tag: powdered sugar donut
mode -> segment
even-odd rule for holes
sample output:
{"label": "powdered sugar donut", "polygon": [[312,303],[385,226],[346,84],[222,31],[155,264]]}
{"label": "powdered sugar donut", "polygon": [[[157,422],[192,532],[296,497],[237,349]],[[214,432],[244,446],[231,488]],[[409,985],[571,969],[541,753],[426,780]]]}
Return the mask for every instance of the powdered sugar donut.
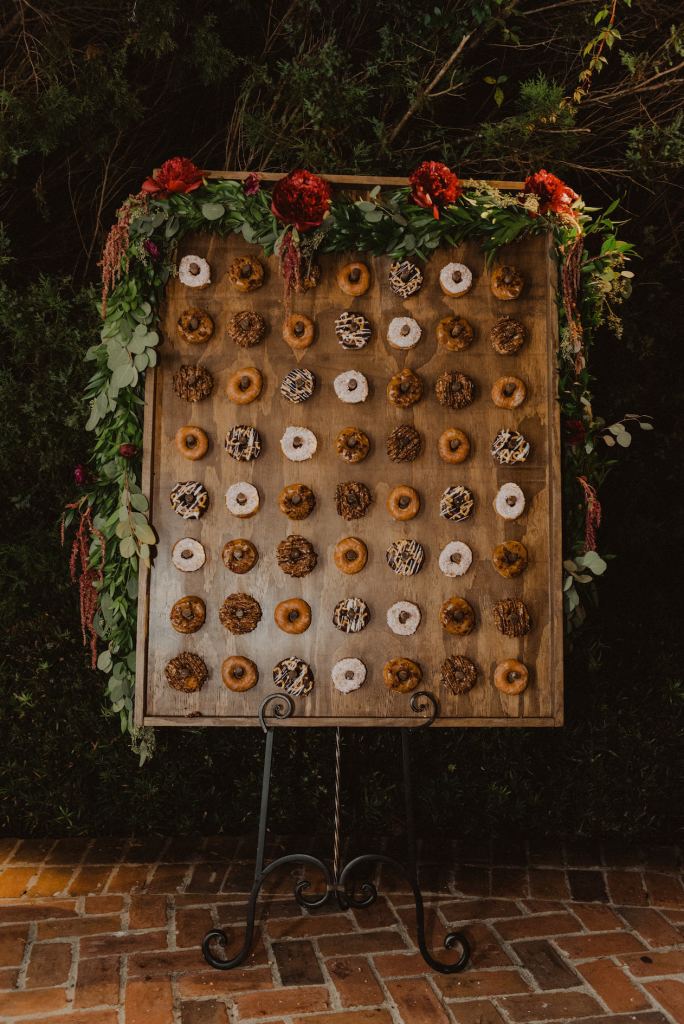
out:
{"label": "powdered sugar donut", "polygon": [[338,691],[345,694],[352,692],[360,688],[365,681],[367,673],[366,667],[360,659],[356,658],[346,658],[340,660],[333,666],[331,674],[333,684]]}
{"label": "powdered sugar donut", "polygon": [[439,279],[440,287],[445,294],[450,297],[459,297],[467,293],[472,286],[472,273],[468,267],[461,263],[452,262],[444,266],[440,272]]}
{"label": "powdered sugar donut", "polygon": [[402,350],[407,350],[417,346],[422,334],[422,329],[415,319],[408,317],[395,317],[391,321],[388,327],[387,338],[390,345],[395,348]]}
{"label": "powdered sugar donut", "polygon": [[523,512],[525,508],[525,497],[521,488],[515,483],[506,483],[501,486],[494,500],[494,507],[497,513],[503,518],[509,520],[517,519]]}
{"label": "powdered sugar donut", "polygon": [[389,608],[387,612],[387,624],[395,635],[406,636],[412,635],[416,632],[421,620],[421,613],[419,608],[416,604],[406,601],[398,601]]}
{"label": "powdered sugar donut", "polygon": [[175,567],[183,572],[192,572],[198,570],[205,564],[206,556],[204,547],[200,542],[192,538],[186,537],[177,541],[172,550],[172,561]]}
{"label": "powdered sugar donut", "polygon": [[355,404],[364,402],[368,396],[369,391],[367,379],[361,371],[351,370],[340,374],[335,378],[333,386],[337,397],[343,402],[349,404]]}
{"label": "powdered sugar donut", "polygon": [[312,458],[317,448],[317,439],[314,433],[307,428],[288,425],[280,441],[282,452],[288,460],[295,462],[301,462]]}
{"label": "powdered sugar donut", "polygon": [[230,486],[226,492],[226,503],[229,513],[239,518],[247,518],[252,516],[257,512],[260,502],[258,491],[252,484],[244,481],[240,481]]}
{"label": "powdered sugar donut", "polygon": [[206,259],[200,257],[195,255],[187,255],[181,259],[178,270],[178,276],[180,281],[184,286],[192,288],[206,288],[211,282],[211,276],[210,267]]}
{"label": "powdered sugar donut", "polygon": [[472,563],[473,556],[471,548],[463,542],[459,541],[451,541],[442,550],[439,557],[439,569],[448,577],[455,577],[465,575]]}

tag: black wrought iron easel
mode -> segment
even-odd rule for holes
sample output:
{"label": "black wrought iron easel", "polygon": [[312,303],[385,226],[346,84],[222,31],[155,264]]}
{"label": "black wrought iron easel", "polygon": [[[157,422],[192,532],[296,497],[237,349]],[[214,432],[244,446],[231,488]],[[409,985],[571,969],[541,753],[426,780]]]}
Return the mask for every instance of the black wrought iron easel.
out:
{"label": "black wrought iron easel", "polygon": [[291,697],[284,693],[274,693],[265,698],[259,709],[259,718],[266,737],[257,848],[254,881],[248,901],[245,937],[241,949],[231,959],[219,959],[212,950],[217,945],[224,949],[228,946],[228,937],[222,929],[212,929],[205,936],[202,943],[203,956],[211,966],[219,970],[229,970],[242,964],[251,950],[254,932],[257,900],[264,881],[277,869],[290,864],[308,865],[321,871],[327,887],[322,895],[306,899],[305,892],[310,886],[309,880],[301,879],[295,883],[294,897],[302,908],[318,908],[334,897],[341,910],[370,906],[377,898],[377,888],[372,881],[355,882],[354,877],[360,867],[370,864],[385,864],[405,875],[412,889],[415,905],[417,940],[421,955],[430,968],[446,975],[464,970],[469,958],[470,948],[467,938],[459,931],[446,934],[444,945],[447,950],[460,946],[462,955],[452,964],[435,959],[426,946],[423,899],[418,882],[409,743],[410,733],[430,726],[435,719],[438,709],[436,698],[425,690],[411,695],[410,710],[417,715],[427,713],[415,727],[401,729],[403,775],[407,837],[407,859],[405,865],[395,858],[379,853],[368,853],[354,857],[340,871],[340,728],[336,730],[335,808],[332,871],[324,861],[309,854],[297,853],[281,856],[264,866],[264,860],[274,736],[275,729],[266,719],[267,709],[279,720],[291,717],[295,706]]}

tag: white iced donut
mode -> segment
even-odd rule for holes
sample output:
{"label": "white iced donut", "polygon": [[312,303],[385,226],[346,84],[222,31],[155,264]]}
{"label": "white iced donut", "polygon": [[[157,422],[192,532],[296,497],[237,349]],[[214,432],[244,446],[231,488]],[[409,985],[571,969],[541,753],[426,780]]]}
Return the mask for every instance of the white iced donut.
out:
{"label": "white iced donut", "polygon": [[472,285],[472,273],[468,267],[463,264],[462,263],[449,263],[442,268],[439,275],[439,282],[442,290],[448,297],[459,297],[467,293],[470,289]]}
{"label": "white iced donut", "polygon": [[187,255],[181,259],[178,270],[178,276],[181,283],[187,287],[194,288],[206,288],[211,282],[210,266],[205,259],[195,255]]}
{"label": "white iced donut", "polygon": [[317,448],[317,438],[312,431],[304,427],[288,426],[285,431],[280,441],[282,452],[288,460],[295,462],[301,462],[312,458]]}
{"label": "white iced donut", "polygon": [[200,569],[205,563],[206,557],[203,545],[198,541],[192,538],[181,538],[174,546],[172,550],[172,561],[175,567],[181,571],[186,572],[192,572]]}
{"label": "white iced donut", "polygon": [[463,542],[459,541],[451,541],[442,550],[439,557],[439,569],[448,577],[455,577],[465,575],[472,563],[473,556],[471,548]]}
{"label": "white iced donut", "polygon": [[413,318],[407,317],[395,317],[391,321],[388,327],[387,336],[388,341],[391,346],[398,349],[403,350],[411,349],[417,345],[422,335],[422,330],[419,324]]}
{"label": "white iced donut", "polygon": [[239,518],[247,518],[253,516],[259,508],[260,500],[257,489],[251,484],[244,481],[240,481],[230,486],[226,492],[226,503],[229,513]]}
{"label": "white iced donut", "polygon": [[525,508],[525,497],[521,488],[515,483],[506,483],[501,486],[494,501],[494,507],[497,513],[503,518],[509,520],[517,519],[523,512]]}
{"label": "white iced donut", "polygon": [[387,623],[392,632],[401,636],[408,636],[415,633],[421,621],[421,613],[419,607],[413,603],[406,601],[398,601],[389,608],[387,612]]}
{"label": "white iced donut", "polygon": [[339,661],[333,666],[331,674],[332,680],[335,687],[339,692],[346,694],[351,692],[360,688],[365,681],[367,672],[366,667],[360,659],[356,658],[346,658]]}
{"label": "white iced donut", "polygon": [[334,389],[337,396],[342,402],[350,404],[355,404],[364,402],[368,396],[368,383],[366,377],[360,372],[355,370],[351,370],[342,373],[337,376],[334,381]]}

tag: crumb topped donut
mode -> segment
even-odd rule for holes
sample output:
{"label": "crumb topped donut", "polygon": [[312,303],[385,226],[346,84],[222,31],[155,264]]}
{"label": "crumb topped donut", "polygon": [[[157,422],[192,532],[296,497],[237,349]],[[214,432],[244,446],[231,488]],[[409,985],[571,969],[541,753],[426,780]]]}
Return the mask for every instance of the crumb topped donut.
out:
{"label": "crumb topped donut", "polygon": [[446,688],[455,696],[463,695],[471,690],[477,681],[477,668],[471,660],[461,655],[453,655],[446,658],[441,666],[440,673],[441,681]]}
{"label": "crumb topped donut", "polygon": [[470,634],[475,626],[475,613],[468,601],[459,597],[452,597],[442,604],[439,616],[441,624],[445,631],[452,635],[464,636]]}
{"label": "crumb topped donut", "polygon": [[250,404],[260,396],[263,384],[262,373],[255,367],[242,367],[229,376],[226,388],[226,395],[234,404],[243,405]]}
{"label": "crumb topped donut", "polygon": [[201,344],[207,342],[212,337],[214,330],[214,322],[207,312],[195,307],[183,311],[177,322],[177,331],[182,340],[189,344]]}
{"label": "crumb topped donut", "polygon": [[283,600],[276,605],[274,612],[274,620],[279,629],[286,633],[298,635],[304,633],[309,627],[311,623],[311,609],[308,603],[300,598],[294,597]]}
{"label": "crumb topped donut", "polygon": [[255,290],[263,285],[264,277],[264,267],[256,257],[249,255],[235,257],[228,270],[228,278],[232,285],[240,292],[247,292]]}
{"label": "crumb topped donut", "polygon": [[235,538],[227,541],[222,550],[222,558],[224,566],[235,574],[245,574],[253,568],[258,560],[258,550],[252,542],[244,538]]}
{"label": "crumb topped donut", "polygon": [[521,349],[526,339],[525,329],[520,322],[509,316],[503,316],[496,321],[490,332],[490,341],[495,351],[501,355],[514,355]]}
{"label": "crumb topped donut", "polygon": [[368,552],[365,543],[357,537],[345,537],[336,543],[333,554],[334,562],[339,571],[345,574],[351,575],[362,571],[367,562]]}
{"label": "crumb topped donut", "polygon": [[262,617],[262,611],[259,602],[249,594],[243,593],[234,593],[225,598],[219,610],[219,619],[221,623],[232,635],[243,635],[253,631],[258,625]]}
{"label": "crumb topped donut", "polygon": [[447,370],[441,373],[435,382],[435,392],[438,402],[443,406],[454,409],[461,409],[470,405],[475,397],[475,385],[472,379],[459,371]]}
{"label": "crumb topped donut", "polygon": [[497,267],[493,272],[490,283],[491,290],[495,297],[503,301],[510,301],[519,298],[523,290],[525,282],[523,275],[516,267],[508,265],[503,265]]}
{"label": "crumb topped donut", "polygon": [[531,628],[531,619],[526,605],[520,599],[505,599],[496,603],[493,610],[495,627],[505,636],[510,637],[521,637],[527,635]]}
{"label": "crumb topped donut", "polygon": [[259,676],[256,664],[248,658],[240,656],[230,656],[223,661],[221,671],[223,684],[230,690],[234,692],[244,692],[252,688],[257,684]]}
{"label": "crumb topped donut", "polygon": [[175,438],[175,444],[178,451],[183,457],[194,462],[204,457],[208,450],[208,437],[204,430],[196,426],[191,425],[187,425],[179,428],[176,433]]}
{"label": "crumb topped donut", "polygon": [[420,499],[418,493],[414,488],[407,485],[400,485],[393,488],[390,492],[387,499],[387,508],[391,516],[398,521],[408,521],[414,518],[420,510]]}
{"label": "crumb topped donut", "polygon": [[386,440],[386,449],[388,457],[394,462],[413,462],[420,455],[422,448],[422,441],[421,436],[417,429],[409,424],[403,424],[393,430]]}
{"label": "crumb topped donut", "polygon": [[370,441],[366,433],[356,427],[344,427],[338,434],[335,440],[335,447],[338,455],[346,462],[353,464],[363,461],[366,457],[370,449]]}
{"label": "crumb topped donut", "polygon": [[410,659],[399,657],[387,661],[383,668],[383,682],[389,690],[403,694],[411,692],[422,682],[423,674],[420,665]]}
{"label": "crumb topped donut", "polygon": [[344,293],[353,297],[359,297],[366,293],[370,285],[370,273],[366,263],[356,261],[346,264],[339,269],[336,276],[336,281],[338,286]]}
{"label": "crumb topped donut", "polygon": [[406,367],[391,377],[387,386],[387,397],[390,402],[400,408],[409,408],[420,400],[423,394],[423,384],[421,378],[410,369]]}
{"label": "crumb topped donut", "polygon": [[364,517],[372,501],[372,497],[369,488],[363,483],[356,481],[348,481],[337,484],[335,495],[336,512],[344,519],[348,521],[359,519]]}
{"label": "crumb topped donut", "polygon": [[448,464],[459,464],[463,462],[468,458],[470,451],[470,443],[468,437],[464,432],[457,428],[452,427],[445,430],[440,436],[438,442],[438,451],[441,459]]}
{"label": "crumb topped donut", "polygon": [[316,502],[314,492],[304,483],[294,483],[285,486],[281,491],[278,498],[278,504],[281,511],[292,520],[299,521],[308,517],[315,508]]}
{"label": "crumb topped donut", "polygon": [[255,311],[243,310],[234,314],[229,320],[227,326],[227,334],[229,339],[242,348],[252,347],[261,341],[266,331],[266,322],[261,314]]}
{"label": "crumb topped donut", "polygon": [[467,348],[472,344],[474,337],[474,331],[472,326],[466,318],[459,315],[449,315],[440,320],[436,329],[437,342],[450,352],[461,351]]}
{"label": "crumb topped donut", "polygon": [[187,287],[199,289],[205,289],[211,282],[211,274],[210,267],[206,259],[195,255],[186,255],[181,260],[178,269],[178,276],[180,283]]}
{"label": "crumb topped donut", "polygon": [[283,326],[282,333],[283,339],[293,350],[298,351],[304,350],[311,346],[315,339],[315,326],[313,321],[305,315],[300,313],[294,313],[288,316]]}
{"label": "crumb topped donut", "polygon": [[297,578],[301,578],[312,572],[317,563],[317,555],[312,543],[302,536],[292,534],[279,542],[276,551],[276,559],[281,570],[288,575]]}
{"label": "crumb topped donut", "polygon": [[389,269],[388,283],[391,290],[400,297],[405,299],[413,295],[421,288],[423,281],[423,275],[418,266],[408,260],[392,262]]}
{"label": "crumb topped donut", "polygon": [[230,514],[238,518],[248,518],[252,516],[258,511],[260,502],[258,491],[255,486],[245,481],[239,481],[229,486],[225,494],[226,505]]}
{"label": "crumb topped donut", "polygon": [[183,364],[173,376],[173,388],[177,396],[186,401],[194,403],[204,400],[211,394],[213,387],[213,378],[211,374],[205,367],[197,365]]}
{"label": "crumb topped donut", "polygon": [[501,692],[507,695],[517,695],[523,692],[528,684],[529,675],[528,670],[524,664],[514,659],[507,659],[497,665],[494,674],[494,685]]}
{"label": "crumb topped donut", "polygon": [[513,376],[504,376],[497,379],[493,385],[491,391],[491,397],[494,404],[497,408],[508,409],[512,409],[517,408],[522,405],[526,398],[526,385],[520,378]]}
{"label": "crumb topped donut", "polygon": [[440,271],[439,278],[439,283],[443,293],[449,297],[454,298],[463,296],[471,289],[473,281],[473,276],[471,270],[465,265],[461,263],[454,262],[446,264]]}
{"label": "crumb topped donut", "polygon": [[401,350],[408,350],[416,346],[420,340],[423,331],[417,321],[409,317],[395,317],[390,322],[387,333],[387,338],[390,345],[395,348]]}

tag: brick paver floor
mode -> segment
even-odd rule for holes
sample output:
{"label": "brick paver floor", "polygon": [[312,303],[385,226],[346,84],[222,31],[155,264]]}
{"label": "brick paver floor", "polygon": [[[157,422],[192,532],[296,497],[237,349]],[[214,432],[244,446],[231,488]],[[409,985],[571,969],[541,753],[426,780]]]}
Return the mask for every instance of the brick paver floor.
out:
{"label": "brick paver floor", "polygon": [[506,850],[439,841],[422,844],[429,944],[438,950],[448,927],[462,927],[474,945],[471,965],[462,975],[444,976],[427,971],[414,943],[412,900],[400,878],[380,877],[381,896],[366,910],[340,912],[330,903],[315,912],[301,911],[290,896],[297,871],[288,871],[273,879],[260,905],[257,942],[245,966],[228,973],[211,970],[202,959],[198,945],[205,931],[216,924],[227,928],[239,943],[250,872],[251,843],[231,839],[153,840],[0,840],[0,1021],[48,1024],[348,1024],[522,1024],[575,1021],[585,1024],[671,1024],[684,1021],[684,896],[678,851],[665,847],[647,851],[596,848],[579,843],[564,846],[508,844]]}

